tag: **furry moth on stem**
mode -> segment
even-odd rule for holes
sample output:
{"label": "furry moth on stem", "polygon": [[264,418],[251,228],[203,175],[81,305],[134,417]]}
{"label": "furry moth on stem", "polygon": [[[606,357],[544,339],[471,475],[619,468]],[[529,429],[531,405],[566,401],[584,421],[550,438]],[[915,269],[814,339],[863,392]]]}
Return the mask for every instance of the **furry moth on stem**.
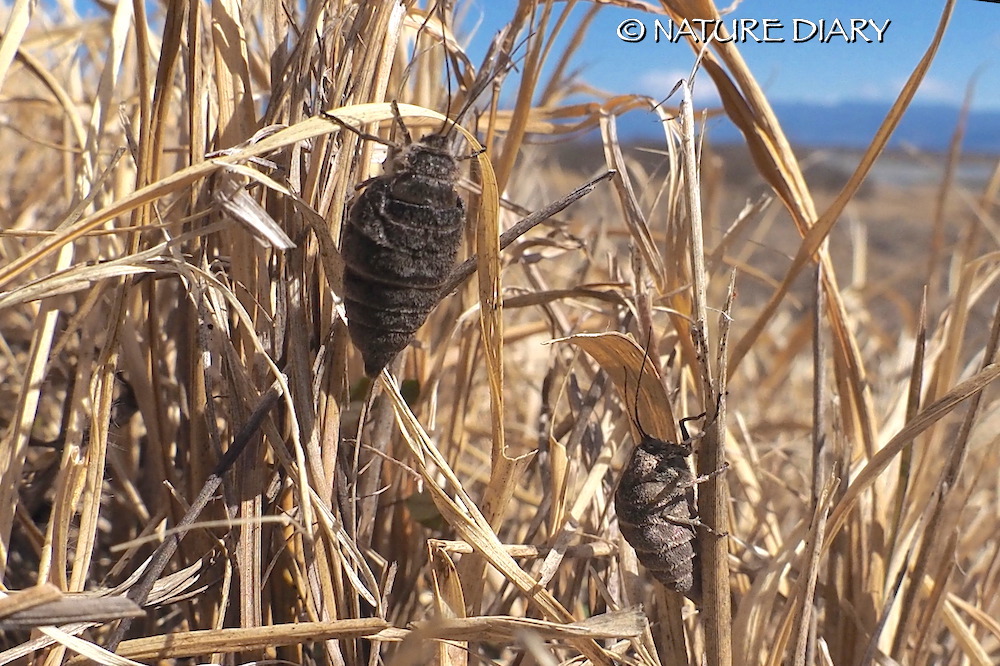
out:
{"label": "furry moth on stem", "polygon": [[[397,103],[392,101],[393,117],[402,141],[396,143],[362,132],[328,113],[327,117],[364,138],[389,145],[389,154],[384,164],[385,172],[358,185],[360,192],[350,206],[343,226],[341,253],[345,263],[344,296],[349,335],[363,357],[366,375],[374,377],[407,345],[452,284],[452,274],[466,224],[466,206],[457,189],[460,176],[459,162],[480,153],[459,155],[455,130],[483,91],[492,86],[497,87],[512,65],[509,54],[503,50],[505,41],[498,37],[466,89],[467,97],[453,120],[445,120],[438,131],[414,140],[404,124]],[[449,77],[449,109],[451,102]]]}
{"label": "furry moth on stem", "polygon": [[349,335],[363,356],[366,375],[375,376],[408,344],[443,295],[442,290],[455,264],[466,221],[465,204],[458,192],[459,160],[451,146],[452,136],[446,132],[432,133],[414,142],[402,121],[397,106],[393,103],[394,114],[404,140],[403,145],[391,145],[383,174],[367,181],[351,205],[345,223],[341,248],[345,264],[344,286]]}
{"label": "furry moth on stem", "polygon": [[647,347],[640,367],[633,422],[641,438],[627,462],[615,493],[615,503],[620,531],[635,551],[639,560],[660,583],[699,604],[701,599],[701,573],[697,527],[715,533],[698,518],[694,489],[696,485],[724,471],[725,467],[705,476],[694,476],[688,464],[693,442],[702,435],[689,435],[687,422],[704,418],[706,413],[680,419],[679,423],[682,439],[679,443],[657,439],[645,431],[639,418],[638,407],[639,388],[648,353]]}

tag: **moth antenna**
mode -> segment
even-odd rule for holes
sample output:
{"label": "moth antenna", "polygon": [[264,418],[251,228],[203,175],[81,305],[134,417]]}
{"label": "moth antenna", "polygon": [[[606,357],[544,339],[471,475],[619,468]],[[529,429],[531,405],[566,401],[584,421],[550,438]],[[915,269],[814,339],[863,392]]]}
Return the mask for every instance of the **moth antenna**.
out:
{"label": "moth antenna", "polygon": [[[418,58],[421,54],[419,48],[421,35],[424,34],[432,17],[437,10],[440,15],[442,26],[444,25],[444,17],[443,12],[438,11],[440,4],[435,1],[434,5],[429,7],[421,24],[417,30],[414,37],[413,44],[408,63],[404,69],[397,91],[396,97],[398,98],[403,91],[403,87],[405,83],[409,79],[415,65],[417,64]],[[424,49],[425,52],[430,49]]]}
{"label": "moth antenna", "polygon": [[[641,436],[646,439],[649,436],[642,425],[639,415],[639,396],[642,378],[649,352],[649,347],[652,340],[651,329],[647,335],[647,341],[638,374],[637,382],[634,400],[634,414],[633,421]],[[626,381],[627,379],[627,371],[626,373]]]}
{"label": "moth antenna", "polygon": [[[453,93],[451,77],[452,76],[451,65],[451,60],[447,51],[446,41],[442,31],[442,45],[445,50],[445,55],[444,60],[446,80],[446,89],[447,95],[446,100],[445,119],[442,124],[440,134],[444,135],[451,131],[446,129],[448,124],[448,120],[451,116],[451,107],[453,100]],[[444,26],[444,11],[441,10],[441,17],[442,26]],[[452,121],[452,129],[458,121]],[[440,7],[440,4],[436,4],[435,8]]]}
{"label": "moth antenna", "polygon": [[[489,85],[508,72],[514,65],[513,61],[507,53],[501,52],[498,46],[499,41],[495,39],[485,59],[483,68],[469,86],[465,101],[457,113],[451,118],[451,97],[449,96],[448,114],[451,119],[451,127],[446,130],[443,127],[441,134],[448,134],[466,115]],[[460,79],[456,70],[456,82]],[[446,64],[450,60],[446,58]],[[515,49],[520,48],[520,44]]]}

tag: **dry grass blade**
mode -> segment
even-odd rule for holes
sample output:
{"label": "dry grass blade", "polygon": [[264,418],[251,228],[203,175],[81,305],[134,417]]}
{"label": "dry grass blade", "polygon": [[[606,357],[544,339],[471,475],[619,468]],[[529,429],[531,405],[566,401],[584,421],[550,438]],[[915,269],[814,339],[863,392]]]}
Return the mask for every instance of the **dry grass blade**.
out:
{"label": "dry grass blade", "polygon": [[[383,373],[382,382],[396,410],[397,421],[431,493],[435,503],[445,519],[481,556],[505,576],[548,616],[558,622],[573,622],[572,615],[546,590],[541,588],[503,549],[492,528],[475,503],[464,490],[460,481],[412,414],[399,392],[398,386],[390,375]],[[574,641],[574,645],[596,664],[610,664],[609,659],[601,648],[592,641]],[[447,481],[449,489],[442,487],[431,471],[432,463]],[[454,492],[457,499],[450,497]]]}
{"label": "dry grass blade", "polygon": [[946,603],[946,608],[949,613],[961,611],[969,615],[974,621],[992,634],[995,638],[1000,638],[1000,620],[984,613],[982,609],[975,607],[960,599],[954,598],[949,598]]}
{"label": "dry grass blade", "polygon": [[[816,646],[810,643],[815,641],[816,624],[814,607],[817,581],[820,571],[820,564],[826,524],[830,507],[830,501],[838,479],[829,479],[817,498],[816,509],[806,542],[807,566],[805,574],[805,584],[801,585],[793,607],[799,611],[795,614],[790,613],[786,616],[789,620],[797,615],[796,621],[793,663],[798,666],[808,663],[809,654],[815,655]],[[783,652],[776,649],[775,654]]]}
{"label": "dry grass blade", "polygon": [[44,583],[16,593],[0,597],[0,621],[4,620],[9,617],[44,604],[55,602],[61,599],[62,595],[59,589],[50,583]]}
{"label": "dry grass blade", "polygon": [[8,71],[17,51],[19,44],[23,39],[29,23],[31,12],[31,2],[22,0],[14,3],[6,24],[3,36],[0,40],[0,86],[2,86],[7,76]]}
{"label": "dry grass blade", "polygon": [[1000,365],[993,364],[986,367],[972,377],[956,386],[946,394],[922,410],[875,455],[860,471],[852,481],[832,512],[827,530],[826,550],[830,547],[832,540],[844,525],[849,513],[855,506],[862,493],[869,488],[900,452],[906,447],[913,444],[915,437],[933,425],[966,400],[977,395],[1000,376]]}
{"label": "dry grass blade", "polygon": [[646,220],[640,208],[634,187],[628,174],[618,137],[614,117],[607,115],[601,115],[601,129],[606,161],[609,170],[613,171],[612,181],[615,186],[624,219],[653,275],[660,293],[667,290],[667,283],[664,266],[653,240]]}
{"label": "dry grass blade", "polygon": [[[906,412],[906,421],[912,421],[920,407],[923,382],[923,372],[927,338],[927,293],[925,288],[921,301],[917,333],[914,348],[914,353],[908,390]],[[890,540],[895,542],[898,535],[905,505],[910,474],[912,469],[913,453],[912,447],[907,447],[903,452],[900,461],[899,476],[897,496],[893,514],[893,525]]]}
{"label": "dry grass blade", "polygon": [[[13,612],[0,619],[0,629],[34,628],[49,625],[60,625],[75,622],[102,622],[129,617],[142,617],[146,613],[131,600],[124,597],[85,597],[76,595],[52,601],[39,603],[25,610]],[[22,595],[31,593],[31,590],[20,593]]]}
{"label": "dry grass blade", "polygon": [[[729,533],[729,492],[724,476],[717,473],[725,466],[725,399],[727,366],[718,368],[722,376],[715,382],[709,352],[707,302],[708,279],[706,268],[699,168],[696,156],[695,131],[691,82],[685,80],[681,83],[682,99],[681,106],[682,148],[685,191],[691,230],[691,261],[694,286],[692,304],[695,321],[692,330],[699,359],[702,390],[713,427],[709,428],[699,450],[698,471],[706,480],[699,494],[698,517],[712,527],[718,535],[701,536],[701,545],[706,643],[706,658],[709,664],[727,666],[732,663],[731,610],[728,553],[728,539],[720,536]],[[735,273],[730,280],[727,309],[720,315],[727,320],[730,316],[735,292]],[[718,342],[720,359],[726,359],[728,325],[723,324],[724,337]],[[713,408],[711,404],[715,395],[719,396],[718,405]]]}
{"label": "dry grass blade", "polygon": [[[476,227],[480,312],[480,318],[490,394],[492,457],[495,472],[501,472],[499,466],[506,463],[507,457],[504,423],[503,334],[503,304],[501,295],[500,266],[499,193],[497,179],[490,162],[483,148],[470,133],[468,138],[476,151],[482,175],[482,205],[478,223]],[[513,478],[504,478],[496,484],[497,500],[489,503],[486,514],[491,523],[499,519],[503,513],[513,487]]]}
{"label": "dry grass blade", "polygon": [[[613,544],[596,543],[567,547],[563,553],[564,558],[582,557],[586,558],[597,557],[603,557],[614,554],[617,550]],[[524,544],[505,544],[504,549],[513,557],[531,558],[544,557],[552,550],[548,548]],[[447,552],[462,553],[474,553],[472,546],[461,541],[448,541],[435,539],[429,541],[429,547]]]}
{"label": "dry grass blade", "polygon": [[[18,485],[26,459],[32,424],[36,417],[41,387],[48,368],[50,350],[53,344],[59,312],[53,305],[47,303],[37,320],[31,344],[30,358],[24,378],[24,382],[18,396],[17,407],[13,421],[16,427],[9,430],[3,448],[6,453],[0,460],[0,506],[14,506]],[[0,515],[0,562],[6,566],[8,559],[8,546],[14,518],[14,512],[5,512]],[[57,266],[61,269],[69,265],[73,258],[73,249],[67,246],[60,254]]]}
{"label": "dry grass blade", "polygon": [[[921,653],[928,642],[925,638],[944,599],[945,589],[954,561],[954,551],[957,536],[953,531],[943,546],[941,539],[935,536],[948,529],[946,515],[953,515],[967,504],[967,494],[958,491],[956,486],[968,456],[970,443],[969,436],[980,414],[982,393],[978,392],[970,397],[970,405],[940,474],[930,507],[926,511],[928,521],[913,567],[913,580],[923,580],[935,562],[949,573],[934,577],[935,584],[930,596],[937,601],[930,608],[936,612],[925,611],[917,626],[916,635],[920,637],[917,654]],[[994,313],[993,325],[984,350],[983,364],[986,368],[995,367],[1000,347],[1000,302]],[[905,593],[901,624],[905,627],[912,613],[913,605],[908,603],[917,592],[916,586],[911,586]]]}
{"label": "dry grass blade", "polygon": [[[772,317],[778,304],[787,294],[793,279],[809,263],[813,261],[814,255],[830,232],[846,206],[869,173],[875,161],[884,149],[934,59],[947,27],[954,5],[954,0],[947,1],[939,24],[931,43],[909,78],[852,175],[834,201],[807,231],[797,253],[778,290],[772,297],[750,329],[735,346],[731,360],[731,368],[735,367],[743,358],[763,329],[768,320]],[[839,334],[839,320],[835,322],[835,332]],[[832,304],[839,303],[839,299],[832,300]],[[837,341],[844,342],[839,336]]]}
{"label": "dry grass blade", "polygon": [[962,650],[963,656],[976,666],[991,666],[995,661],[976,636],[973,628],[963,622],[953,605],[945,603],[943,613],[944,622],[949,629],[957,638]]}
{"label": "dry grass blade", "polygon": [[106,666],[142,666],[140,662],[134,661],[114,653],[83,639],[65,632],[53,626],[39,628],[39,631],[55,641],[61,646],[75,652],[89,661]]}
{"label": "dry grass blade", "polygon": [[[275,646],[297,644],[306,641],[345,640],[355,637],[373,637],[390,628],[384,620],[377,618],[366,618],[319,622],[305,622],[264,627],[193,631],[124,641],[118,648],[118,654],[133,659],[160,659],[179,658],[214,653],[226,654]],[[402,636],[397,633],[385,636],[397,640]]]}
{"label": "dry grass blade", "polygon": [[[630,338],[616,332],[602,334],[581,334],[553,341],[571,343],[589,353],[611,378],[624,401],[638,394],[638,402],[634,406],[636,417],[653,437],[670,441],[679,441],[676,425],[668,397],[659,378],[659,373],[653,363],[645,358],[644,351]],[[640,434],[637,430],[633,432],[633,438],[638,441]]]}
{"label": "dry grass blade", "polygon": [[575,638],[603,639],[621,637],[633,637],[639,635],[647,626],[646,616],[638,609],[630,609],[593,616],[577,623],[563,624],[528,618],[513,618],[506,616],[445,619],[414,623],[414,628],[435,639],[448,640],[480,640],[497,643],[512,640],[520,631],[529,630],[547,640],[565,640]]}

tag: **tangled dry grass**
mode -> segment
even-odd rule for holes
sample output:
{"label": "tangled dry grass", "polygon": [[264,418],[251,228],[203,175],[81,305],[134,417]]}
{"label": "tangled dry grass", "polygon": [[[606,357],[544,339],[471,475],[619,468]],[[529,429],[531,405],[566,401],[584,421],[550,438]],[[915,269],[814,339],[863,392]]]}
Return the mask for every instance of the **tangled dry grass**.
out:
{"label": "tangled dry grass", "polygon": [[[285,4],[169,3],[164,16],[147,16],[145,3],[102,5],[93,19],[19,2],[8,9],[0,50],[3,120],[0,346],[0,523],[2,663],[160,660],[305,663],[988,664],[1000,663],[997,398],[997,173],[982,193],[967,193],[946,178],[938,197],[962,200],[961,218],[938,212],[927,256],[902,258],[929,288],[925,297],[880,285],[875,295],[856,268],[848,284],[826,245],[932,61],[953,4],[948,1],[939,31],[850,180],[821,210],[767,101],[733,44],[718,44],[702,60],[777,202],[751,205],[734,221],[717,216],[723,182],[702,165],[691,106],[656,107],[664,126],[664,172],[645,174],[616,141],[615,115],[653,105],[644,97],[605,97],[580,87],[566,72],[599,8],[594,4],[568,40],[558,39],[575,4],[519,2],[485,63],[471,61],[442,2],[431,10],[387,1]],[[465,188],[471,219],[465,253],[476,258],[476,275],[443,300],[412,344],[374,386],[367,383],[343,322],[337,245],[344,208],[356,185],[378,171],[378,144],[341,129],[323,110],[375,132],[389,129],[389,100],[399,100],[410,125],[439,126],[442,111],[459,108],[472,80],[516,60],[517,75],[499,76],[467,127],[485,147]],[[653,583],[619,533],[611,497],[633,441],[633,409],[657,437],[674,437],[674,417],[714,410],[697,456],[701,473],[731,465],[699,488],[701,518],[729,537],[702,540],[705,599],[700,609]],[[612,182],[500,250],[499,232],[594,176],[540,163],[530,138],[600,126]],[[716,15],[710,0],[667,0],[648,8],[678,18]],[[780,262],[758,242],[770,224],[798,240],[794,256]],[[875,298],[890,298],[905,316],[888,322],[871,307]],[[652,360],[635,391],[645,346]]]}

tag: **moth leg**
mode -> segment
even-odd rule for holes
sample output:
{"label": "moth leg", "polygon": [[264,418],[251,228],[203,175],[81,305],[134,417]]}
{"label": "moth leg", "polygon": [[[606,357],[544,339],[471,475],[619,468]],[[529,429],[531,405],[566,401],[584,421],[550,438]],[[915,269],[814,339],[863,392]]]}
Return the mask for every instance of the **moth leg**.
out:
{"label": "moth leg", "polygon": [[706,417],[707,412],[702,412],[702,413],[694,416],[684,417],[679,420],[679,425],[682,436],[682,444],[689,443],[705,435],[700,434],[693,437],[690,435],[686,425],[687,422],[700,419]]}
{"label": "moth leg", "polygon": [[371,141],[394,148],[396,144],[383,138],[373,134],[365,132],[361,130],[345,120],[333,114],[323,110],[320,115],[325,119],[332,121],[338,124],[340,128],[351,132],[365,140]]}
{"label": "moth leg", "polygon": [[698,528],[702,528],[711,534],[717,537],[724,537],[728,536],[728,532],[720,532],[703,522],[698,517],[688,518],[666,515],[662,517],[668,522],[677,525]]}
{"label": "moth leg", "polygon": [[382,175],[383,176],[375,176],[371,177],[360,183],[355,186],[355,191],[359,191],[366,188],[373,183],[380,180],[384,180],[386,176]]}
{"label": "moth leg", "polygon": [[486,152],[487,149],[484,147],[480,149],[467,155],[462,156],[458,158],[457,157],[458,161],[462,161],[478,157],[480,155]]}
{"label": "moth leg", "polygon": [[678,483],[678,487],[683,488],[690,488],[705,482],[715,477],[720,475],[728,470],[730,466],[729,462],[724,462],[720,468],[706,474],[691,478],[690,480],[680,480]]}
{"label": "moth leg", "polygon": [[717,537],[723,537],[728,536],[728,532],[719,532],[703,522],[698,517],[688,518],[668,515],[662,516],[667,522],[682,526],[687,526],[696,528],[700,527]]}
{"label": "moth leg", "polygon": [[695,518],[669,515],[662,515],[661,517],[668,522],[676,525],[694,527],[707,527],[699,518]]}
{"label": "moth leg", "polygon": [[405,144],[408,145],[413,143],[412,138],[402,119],[399,109],[397,101],[394,99],[391,103],[391,107],[393,112],[395,122],[396,122],[402,133],[405,138]]}
{"label": "moth leg", "polygon": [[687,422],[704,418],[707,416],[707,412],[704,411],[698,415],[686,417],[679,420],[679,424],[682,436],[682,440],[681,444],[689,444],[705,436],[705,430],[714,422],[718,415],[722,397],[721,393],[716,396],[716,404],[713,419],[705,424],[702,432],[696,435],[690,435],[686,426]]}
{"label": "moth leg", "polygon": [[[707,474],[696,477],[691,481],[690,485],[693,486],[707,481],[726,472],[731,465],[725,461],[721,467]],[[728,532],[720,532],[698,520],[698,524],[714,536],[721,537],[728,536]]]}
{"label": "moth leg", "polygon": [[703,483],[711,479],[724,473],[729,469],[730,465],[728,462],[724,462],[721,467],[706,474],[693,478],[690,483],[691,486]]}

